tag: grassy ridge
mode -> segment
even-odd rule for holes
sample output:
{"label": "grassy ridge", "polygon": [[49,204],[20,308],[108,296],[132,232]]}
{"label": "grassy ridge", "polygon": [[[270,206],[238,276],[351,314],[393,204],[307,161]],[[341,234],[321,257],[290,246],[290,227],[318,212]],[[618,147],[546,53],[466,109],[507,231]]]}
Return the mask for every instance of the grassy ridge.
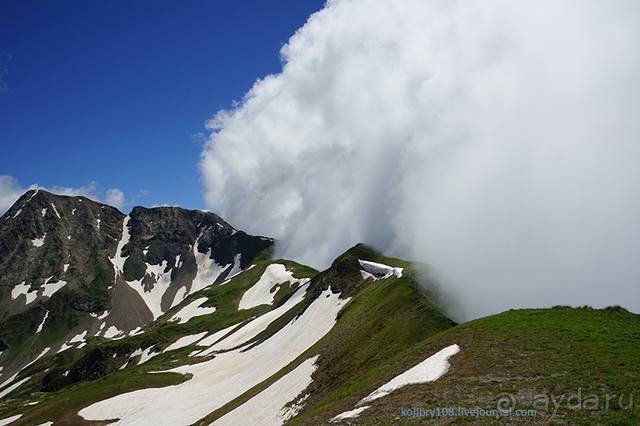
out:
{"label": "grassy ridge", "polygon": [[[343,294],[351,294],[352,299],[340,314],[337,323],[328,334],[286,367],[271,377],[201,420],[197,425],[206,425],[242,404],[266,388],[308,358],[320,353],[317,370],[313,375],[313,382],[305,392],[309,394],[305,408],[300,415],[292,420],[293,424],[304,422],[320,424],[326,420],[323,414],[331,410],[333,406],[369,384],[378,375],[387,368],[390,359],[403,357],[428,337],[455,325],[439,309],[424,297],[418,284],[413,278],[410,266],[407,262],[381,256],[365,246],[358,245],[339,257],[330,268],[313,278],[307,300],[282,317],[273,328],[277,330],[303,311],[319,292],[331,286],[333,290],[340,289]],[[369,260],[405,268],[403,278],[397,279],[393,277],[380,281],[362,280],[357,259]],[[265,333],[273,334],[275,330],[266,330]]]}
{"label": "grassy ridge", "polygon": [[[535,409],[537,414],[531,417],[475,418],[448,418],[445,422],[464,423],[469,421],[496,424],[640,424],[640,326],[640,317],[620,309],[559,308],[514,310],[462,324],[429,338],[413,354],[391,363],[377,383],[382,384],[441,349],[455,342],[462,350],[452,358],[450,371],[436,382],[405,387],[373,403],[371,408],[363,413],[360,420],[363,424],[394,423],[413,423],[417,420],[400,416],[401,408],[414,407],[430,408],[443,407]],[[339,405],[335,413],[353,408],[353,403]],[[361,398],[375,387],[371,387],[353,399]]]}

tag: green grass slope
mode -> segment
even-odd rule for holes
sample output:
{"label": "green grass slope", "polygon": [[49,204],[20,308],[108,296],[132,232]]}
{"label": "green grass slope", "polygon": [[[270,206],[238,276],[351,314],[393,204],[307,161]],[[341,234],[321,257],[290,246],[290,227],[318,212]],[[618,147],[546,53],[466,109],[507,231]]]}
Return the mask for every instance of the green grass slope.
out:
{"label": "green grass slope", "polygon": [[[334,414],[352,409],[357,401],[379,386],[446,346],[458,344],[461,351],[450,359],[451,367],[447,374],[435,382],[405,387],[377,401],[357,419],[349,422],[360,424],[412,424],[416,422],[510,424],[640,424],[640,317],[619,308],[602,309],[557,307],[552,309],[513,310],[459,325],[429,338],[404,357],[391,360],[387,369],[380,373],[371,386],[355,389],[353,394],[336,403],[330,411]],[[481,408],[485,410],[512,410],[490,413],[494,416],[475,417],[473,412],[467,416],[429,417],[425,410],[440,407]]]}

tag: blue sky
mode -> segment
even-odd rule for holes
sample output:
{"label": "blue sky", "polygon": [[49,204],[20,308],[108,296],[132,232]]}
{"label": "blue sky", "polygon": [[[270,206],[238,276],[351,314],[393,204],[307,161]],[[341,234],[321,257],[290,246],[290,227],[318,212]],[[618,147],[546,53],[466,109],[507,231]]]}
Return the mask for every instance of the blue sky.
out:
{"label": "blue sky", "polygon": [[125,211],[133,205],[176,204],[189,208],[202,208],[201,185],[197,167],[202,143],[195,135],[205,133],[204,122],[220,108],[227,108],[247,91],[257,78],[280,70],[279,49],[311,13],[322,8],[323,1],[173,1],[43,1],[3,1],[0,10],[0,174],[15,177],[24,188],[35,183],[46,187],[62,186],[76,188],[96,181],[100,190],[119,187],[126,195]]}

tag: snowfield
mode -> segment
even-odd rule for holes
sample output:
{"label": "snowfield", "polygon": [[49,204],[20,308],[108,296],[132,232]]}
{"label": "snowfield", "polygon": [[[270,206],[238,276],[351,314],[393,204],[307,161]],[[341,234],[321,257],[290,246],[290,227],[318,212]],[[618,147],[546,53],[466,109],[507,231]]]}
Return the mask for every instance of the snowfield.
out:
{"label": "snowfield", "polygon": [[375,280],[388,278],[394,276],[398,278],[402,277],[403,268],[389,266],[384,264],[377,263],[363,260],[358,260],[362,268],[361,273],[363,279],[371,278]]}
{"label": "snowfield", "polygon": [[183,366],[170,370],[181,374],[192,373],[192,379],[177,385],[153,389],[144,389],[123,394],[101,401],[81,410],[79,414],[87,420],[121,419],[114,424],[129,425],[187,425],[195,422],[270,377],[295,359],[331,330],[336,321],[337,314],[350,299],[341,299],[328,288],[309,305],[302,315],[292,320],[270,338],[247,351],[235,350],[218,354],[213,359],[197,364]]}
{"label": "snowfield", "polygon": [[293,370],[276,381],[266,389],[243,404],[212,423],[216,426],[257,425],[281,425],[296,414],[303,407],[296,407],[292,410],[286,408],[286,404],[298,397],[312,382],[312,375],[316,369],[317,355],[303,362]]}
{"label": "snowfield", "polygon": [[180,338],[171,344],[162,351],[167,352],[172,350],[176,350],[190,345],[198,341],[204,337],[208,332],[207,331],[197,334],[184,336]]}
{"label": "snowfield", "polygon": [[200,355],[208,354],[214,351],[219,351],[232,349],[245,344],[255,337],[268,327],[271,323],[303,300],[309,284],[305,284],[298,289],[286,302],[277,308],[270,311],[254,319],[232,334],[218,343],[210,347],[207,351]]}
{"label": "snowfield", "polygon": [[189,354],[189,356],[207,356],[215,352],[216,352],[217,348],[214,344],[220,340],[241,324],[238,323],[218,331],[211,335],[203,339],[198,342],[198,346],[208,346],[208,348],[204,350],[199,351],[195,351]]}
{"label": "snowfield", "polygon": [[200,305],[204,304],[208,299],[207,297],[202,297],[192,301],[171,317],[170,321],[178,321],[179,325],[188,322],[190,319],[198,316],[207,315],[215,312],[216,308],[214,307],[201,307]]}
{"label": "snowfield", "polygon": [[250,288],[244,293],[239,303],[239,309],[248,309],[265,304],[269,305],[273,304],[275,294],[274,287],[287,282],[294,284],[300,281],[293,277],[292,272],[286,270],[285,266],[281,264],[269,264],[266,268],[259,280]]}
{"label": "snowfield", "polygon": [[[128,285],[138,293],[152,314],[154,320],[161,316],[164,312],[161,307],[162,300],[163,296],[171,284],[171,279],[172,269],[164,270],[168,267],[166,259],[162,264],[156,265],[145,263],[145,273],[140,280],[130,281],[126,281]],[[143,281],[148,276],[152,277],[156,282],[150,287],[145,288]]]}
{"label": "snowfield", "polygon": [[[162,300],[172,283],[171,278],[173,269],[182,267],[181,255],[177,255],[173,264],[173,268],[169,268],[168,262],[164,259],[161,264],[154,265],[145,262],[145,273],[141,279],[132,281],[124,281],[138,293],[149,310],[155,320],[166,312],[162,308]],[[189,289],[182,287],[176,292],[170,307],[177,305],[187,296],[213,284],[220,274],[232,265],[218,265],[211,257],[212,252],[211,248],[205,253],[200,253],[197,248],[199,239],[202,235],[203,229],[191,248],[196,262],[196,274]],[[114,267],[115,280],[123,271],[124,265],[128,257],[122,255],[123,247],[130,242],[130,233],[128,227],[130,216],[125,216],[123,223],[122,234],[115,253],[114,257],[110,259]],[[236,255],[232,269],[239,269],[240,255]],[[146,277],[152,278],[155,282],[150,286],[143,284]],[[148,246],[142,251],[146,256]]]}
{"label": "snowfield", "polygon": [[210,335],[203,339],[198,342],[198,346],[210,346],[214,344],[219,340],[229,333],[234,329],[240,325],[240,323],[234,324],[230,326],[220,330]]}
{"label": "snowfield", "polygon": [[193,252],[196,262],[197,270],[195,278],[193,280],[190,290],[186,295],[192,294],[200,290],[213,284],[220,274],[231,265],[219,265],[215,263],[214,259],[211,258],[211,248],[205,253],[200,253],[198,250],[198,242],[202,233],[199,235],[193,245]]}

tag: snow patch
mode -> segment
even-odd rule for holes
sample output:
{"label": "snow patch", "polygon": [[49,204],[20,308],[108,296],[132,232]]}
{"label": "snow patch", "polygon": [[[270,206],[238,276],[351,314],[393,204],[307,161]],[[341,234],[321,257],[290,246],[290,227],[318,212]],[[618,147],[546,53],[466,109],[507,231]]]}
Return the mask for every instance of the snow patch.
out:
{"label": "snow patch", "polygon": [[68,349],[73,347],[73,345],[68,345],[67,343],[69,342],[64,342],[61,347],[58,351],[57,353],[63,352],[64,351]]}
{"label": "snow patch", "polygon": [[107,310],[102,313],[103,314],[98,315],[97,313],[90,313],[90,317],[91,316],[98,319],[99,320],[104,320],[110,313],[111,312]]}
{"label": "snow patch", "polygon": [[460,349],[458,345],[454,344],[445,348],[434,354],[412,368],[399,375],[361,400],[359,404],[370,402],[379,398],[383,397],[396,390],[407,385],[431,382],[436,380],[445,374],[448,370],[450,366],[448,360],[450,357],[458,353]]}
{"label": "snow patch", "polygon": [[185,286],[181,287],[177,290],[171,305],[170,308],[172,308],[180,303],[186,297],[187,289]]}
{"label": "snow patch", "polygon": [[128,335],[131,336],[135,336],[141,334],[145,333],[144,332],[141,327],[137,327],[130,331]]}
{"label": "snow patch", "polygon": [[228,283],[234,278],[239,275],[243,272],[247,271],[255,267],[255,264],[253,264],[244,270],[241,270],[238,272],[234,274],[229,274],[224,282],[223,282],[219,285],[223,285]]}
{"label": "snow patch", "polygon": [[70,265],[71,264],[67,263],[63,265],[63,272],[66,273]]}
{"label": "snow patch", "polygon": [[42,237],[31,240],[34,247],[42,247],[44,244],[47,233],[45,232],[43,236]]}
{"label": "snow patch", "polygon": [[188,322],[192,318],[199,316],[211,314],[216,311],[216,307],[201,307],[200,305],[204,304],[208,299],[207,297],[203,297],[194,300],[185,306],[181,308],[178,312],[171,317],[170,321],[178,321],[179,325]]}
{"label": "snow patch", "polygon": [[36,189],[35,191],[30,197],[27,201],[28,202],[29,202],[38,194],[39,190],[40,189]]}
{"label": "snow patch", "polygon": [[344,412],[334,417],[329,421],[334,422],[346,419],[350,419],[358,417],[361,413],[370,407],[370,406],[366,405],[366,406],[359,407],[349,411]]}
{"label": "snow patch", "polygon": [[49,315],[49,311],[47,310],[42,321],[38,326],[35,332],[36,333],[40,333],[42,330],[46,321],[47,320]]}
{"label": "snow patch", "polygon": [[16,382],[10,386],[9,386],[0,392],[0,398],[2,398],[10,393],[19,387],[30,379],[31,377],[29,376]]}
{"label": "snow patch", "polygon": [[43,208],[41,212],[41,213],[43,217],[45,216],[47,212],[47,208]]}
{"label": "snow patch", "polygon": [[312,382],[312,375],[317,368],[316,363],[318,355],[304,361],[293,370],[279,379],[263,391],[235,409],[215,421],[211,425],[224,426],[233,426],[241,424],[266,425],[281,425],[298,413],[302,406],[286,407],[287,403],[297,398]]}
{"label": "snow patch", "polygon": [[140,356],[140,358],[137,363],[137,365],[139,365],[143,364],[151,359],[156,356],[160,354],[160,352],[152,352],[153,348],[154,347],[149,347],[143,350],[141,349],[138,349],[131,354],[131,358],[135,357],[136,356]]}
{"label": "snow patch", "polygon": [[[17,372],[8,379],[3,382],[0,386],[2,388],[16,379],[20,371],[22,371],[27,368],[33,364],[46,354],[50,349],[50,347],[46,347],[37,357],[23,367]],[[1,398],[8,394],[25,382],[31,377],[26,378],[21,380],[17,382],[0,392],[0,398]]]}
{"label": "snow patch", "polygon": [[51,205],[56,215],[60,220],[61,218],[61,217],[57,210],[55,205],[52,202]]}
{"label": "snow patch", "polygon": [[61,280],[56,282],[51,283],[47,282],[42,286],[42,296],[46,297],[50,297],[66,285],[68,283],[65,281]]}
{"label": "snow patch", "polygon": [[116,326],[112,325],[105,331],[103,336],[108,339],[112,339],[117,340],[116,336],[122,336],[118,338],[121,338],[126,336],[125,332],[119,329]]}
{"label": "snow patch", "polygon": [[114,266],[115,278],[117,278],[118,273],[122,273],[124,264],[128,256],[123,256],[122,251],[124,247],[128,243],[130,239],[130,235],[128,225],[130,218],[128,215],[124,218],[123,223],[121,239],[119,240],[114,258],[109,258]]}
{"label": "snow patch", "polygon": [[371,278],[375,280],[388,278],[394,276],[398,278],[402,277],[403,268],[389,266],[384,264],[378,263],[362,260],[358,260],[362,268],[361,273],[363,279]]}
{"label": "snow patch", "polygon": [[218,277],[229,265],[222,266],[215,263],[215,260],[211,258],[211,249],[210,247],[206,253],[200,253],[198,250],[198,242],[202,234],[202,231],[194,243],[193,248],[193,253],[195,258],[197,269],[196,275],[193,280],[191,287],[187,295],[192,294],[200,290],[213,284]]}
{"label": "snow patch", "polygon": [[22,211],[22,208],[21,208],[14,214],[15,215],[11,218],[14,219],[20,215]]}
{"label": "snow patch", "polygon": [[88,333],[88,330],[84,330],[83,332],[78,334],[69,340],[69,343],[73,343],[84,342],[86,337]]}
{"label": "snow patch", "polygon": [[26,303],[27,305],[33,302],[37,297],[37,292],[28,292],[32,284],[27,284],[26,285],[24,281],[19,284],[15,286],[11,291],[11,296],[12,300],[17,299],[20,295],[24,295],[26,298]]}
{"label": "snow patch", "polygon": [[240,268],[241,262],[241,257],[242,255],[243,254],[239,253],[234,256],[234,262],[232,267],[230,271],[228,272],[227,277],[232,277],[236,275],[242,271],[241,266]]}
{"label": "snow patch", "polygon": [[2,419],[0,419],[0,426],[8,425],[13,422],[21,418],[23,414],[18,414],[16,415]]}
{"label": "snow patch", "polygon": [[239,309],[249,309],[264,304],[272,305],[276,291],[272,291],[275,286],[287,282],[294,284],[300,281],[306,282],[309,280],[299,280],[293,277],[292,272],[286,270],[284,264],[272,264],[267,266],[259,280],[250,288],[244,293],[239,303]]}

